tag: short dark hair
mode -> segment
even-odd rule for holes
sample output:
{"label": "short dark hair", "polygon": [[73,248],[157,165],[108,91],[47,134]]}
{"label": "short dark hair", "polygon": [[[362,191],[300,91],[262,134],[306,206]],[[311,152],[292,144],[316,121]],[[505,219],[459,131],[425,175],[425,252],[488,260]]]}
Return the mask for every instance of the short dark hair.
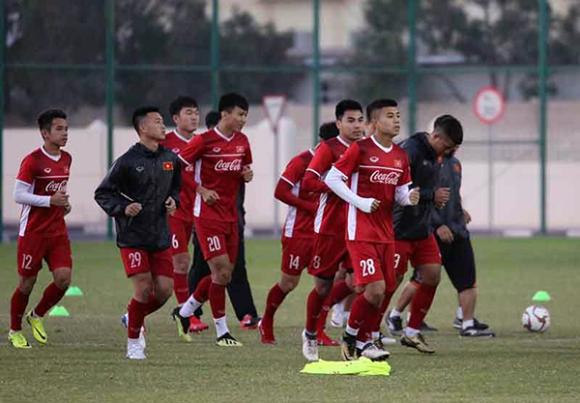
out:
{"label": "short dark hair", "polygon": [[205,124],[208,129],[211,127],[215,127],[219,122],[220,118],[220,113],[214,110],[213,110],[209,112],[208,112],[205,117]]}
{"label": "short dark hair", "polygon": [[319,128],[319,137],[324,140],[327,140],[338,136],[339,132],[335,121],[330,121],[332,122],[326,122],[322,124]]}
{"label": "short dark hair", "polygon": [[354,100],[348,99],[344,99],[339,102],[336,106],[335,111],[335,116],[337,120],[339,120],[343,117],[346,112],[346,111],[353,110],[357,110],[364,114],[363,109],[360,103]]}
{"label": "short dark hair", "polygon": [[398,107],[398,103],[394,100],[393,99],[389,99],[383,98],[385,99],[380,99],[372,101],[366,108],[366,117],[369,122],[372,120],[374,112],[387,107]]}
{"label": "short dark hair", "polygon": [[434,132],[440,133],[445,135],[456,145],[462,144],[463,138],[463,129],[461,124],[456,118],[451,115],[441,115],[435,120],[434,125]]}
{"label": "short dark hair", "polygon": [[40,130],[50,130],[53,120],[57,118],[67,119],[67,115],[63,110],[57,109],[50,109],[43,112],[38,116],[37,120],[38,126]]}
{"label": "short dark hair", "polygon": [[221,111],[226,111],[231,112],[231,110],[237,106],[245,111],[249,111],[249,105],[247,99],[241,95],[233,92],[222,95],[219,101],[218,110],[221,115]]}
{"label": "short dark hair", "polygon": [[172,101],[169,107],[169,111],[171,116],[178,115],[183,108],[190,107],[198,108],[198,103],[194,98],[187,96],[179,96]]}
{"label": "short dark hair", "polygon": [[148,113],[157,112],[155,113],[160,113],[160,111],[158,107],[154,106],[143,106],[145,107],[140,107],[135,110],[132,116],[132,123],[135,130],[139,133],[139,128],[141,121],[145,118]]}

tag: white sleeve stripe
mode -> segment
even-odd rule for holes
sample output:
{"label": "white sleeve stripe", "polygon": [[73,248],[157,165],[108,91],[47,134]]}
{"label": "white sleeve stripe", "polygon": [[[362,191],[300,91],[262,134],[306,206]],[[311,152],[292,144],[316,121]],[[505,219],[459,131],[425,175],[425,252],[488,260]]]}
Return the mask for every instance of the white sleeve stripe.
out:
{"label": "white sleeve stripe", "polygon": [[281,177],[279,178],[283,180],[292,186],[293,187],[296,185],[288,179],[283,176],[279,176]]}
{"label": "white sleeve stripe", "polygon": [[398,187],[397,188],[401,187],[410,186],[412,183],[412,181],[408,182],[404,184],[396,186]]}
{"label": "white sleeve stripe", "polygon": [[187,161],[179,154],[178,153],[178,158],[188,166],[192,166],[192,164],[191,164]]}
{"label": "white sleeve stripe", "polygon": [[309,171],[315,174],[320,177],[321,176],[320,173],[319,173],[313,169],[309,168],[307,168],[306,171]]}
{"label": "white sleeve stripe", "polygon": [[15,181],[26,185],[28,186],[32,186],[32,184],[18,179],[15,180]]}
{"label": "white sleeve stripe", "polygon": [[335,167],[337,166],[333,166],[333,169],[340,173],[345,180],[349,178],[349,177],[342,172],[342,171],[337,168]]}

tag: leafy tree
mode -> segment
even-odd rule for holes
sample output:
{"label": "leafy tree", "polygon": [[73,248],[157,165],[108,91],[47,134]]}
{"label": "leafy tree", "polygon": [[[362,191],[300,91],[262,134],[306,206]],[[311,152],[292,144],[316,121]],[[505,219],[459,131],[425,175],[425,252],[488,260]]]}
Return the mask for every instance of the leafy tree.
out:
{"label": "leafy tree", "polygon": [[[84,0],[54,0],[48,1],[6,0],[8,45],[5,59],[10,63],[78,64],[95,64],[93,70],[26,69],[18,68],[9,70],[6,82],[7,112],[17,120],[28,121],[42,108],[60,106],[73,114],[80,106],[103,106],[105,101],[105,73],[103,67],[106,60],[104,1]],[[191,94],[203,103],[210,100],[210,72],[186,72],[185,65],[210,65],[211,22],[206,14],[206,0],[115,0],[115,51],[116,63],[122,66],[116,72],[115,92],[117,102],[125,119],[136,106],[147,103],[156,104],[165,107],[177,94]],[[279,33],[271,24],[259,25],[249,13],[235,12],[233,16],[222,24],[220,38],[222,61],[232,64],[289,64],[286,52],[292,45],[291,32]],[[290,80],[281,80],[279,74],[256,75],[242,79],[236,74],[223,73],[221,83],[222,90],[238,90],[254,101],[269,92],[290,92],[293,84]],[[154,65],[153,71],[139,68],[138,64]],[[177,65],[169,70],[165,65]]]}
{"label": "leafy tree", "polygon": [[[102,2],[87,0],[70,1],[58,0],[47,2],[9,0],[6,4],[7,40],[6,61],[10,63],[53,63],[57,64],[74,63],[102,63],[104,59],[105,38],[103,29],[104,21],[104,11]],[[78,104],[99,105],[104,98],[102,78],[98,73],[75,70],[67,70],[21,68],[8,70],[5,82],[6,111],[28,122],[43,108],[58,106],[68,108]]]}
{"label": "leafy tree", "polygon": [[[222,24],[220,44],[222,62],[227,65],[260,65],[264,66],[287,65],[291,63],[286,55],[288,50],[293,46],[292,32],[286,32],[278,33],[272,23],[260,26],[248,12],[234,10],[233,16]],[[242,93],[251,101],[256,102],[261,101],[263,95],[270,93],[290,93],[294,83],[303,76],[293,74],[285,77],[280,73],[255,74],[223,73],[220,78],[220,87],[224,92],[235,91]]]}
{"label": "leafy tree", "polygon": [[[464,64],[493,66],[512,65],[536,65],[538,56],[539,11],[537,2],[526,0],[431,0],[418,2],[420,7],[417,23],[417,38],[419,47],[424,53],[432,55],[455,55],[463,58]],[[360,44],[368,43],[367,50],[357,46],[354,59],[365,64],[386,66],[388,60],[394,60],[404,66],[404,48],[409,29],[405,26],[407,9],[405,3],[398,0],[367,0],[365,11],[367,28],[360,33],[358,40]],[[580,5],[573,5],[565,16],[550,15],[550,61],[554,63],[575,64],[580,60],[577,44],[580,39]],[[365,85],[372,93],[389,88],[389,93],[402,93],[401,83],[376,80],[372,78],[365,78]],[[501,88],[508,98],[510,85],[515,78],[511,72],[501,73],[490,72],[490,83]],[[536,94],[538,82],[534,73],[519,79],[518,86],[521,95],[527,98]],[[444,80],[458,100],[465,100],[464,96],[449,77],[440,75],[440,79]],[[552,81],[548,87],[553,94],[558,90]]]}
{"label": "leafy tree", "polygon": [[[354,54],[349,63],[353,65],[382,67],[395,66],[404,66],[407,58],[405,36],[408,32],[407,25],[407,2],[403,0],[368,0],[364,6],[365,26],[354,38]],[[357,99],[364,101],[384,97],[386,92],[397,98],[406,91],[406,82],[400,74],[380,74],[369,74],[357,75],[352,81],[350,93],[356,94]]]}

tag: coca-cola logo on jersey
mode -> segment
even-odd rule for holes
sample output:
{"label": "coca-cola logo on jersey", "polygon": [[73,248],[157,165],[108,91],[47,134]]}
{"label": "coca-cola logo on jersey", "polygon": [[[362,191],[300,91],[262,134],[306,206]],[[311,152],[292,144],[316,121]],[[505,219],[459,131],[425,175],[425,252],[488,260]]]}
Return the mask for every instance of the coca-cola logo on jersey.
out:
{"label": "coca-cola logo on jersey", "polygon": [[399,178],[401,174],[397,172],[382,172],[379,170],[375,170],[370,177],[370,183],[381,183],[389,185],[397,185]]}
{"label": "coca-cola logo on jersey", "polygon": [[215,170],[219,172],[236,171],[241,171],[241,166],[242,162],[241,159],[236,159],[229,161],[225,161],[221,159],[215,163]]}
{"label": "coca-cola logo on jersey", "polygon": [[51,181],[47,184],[45,188],[45,192],[55,192],[55,193],[61,190],[66,192],[67,180],[63,180],[65,181]]}

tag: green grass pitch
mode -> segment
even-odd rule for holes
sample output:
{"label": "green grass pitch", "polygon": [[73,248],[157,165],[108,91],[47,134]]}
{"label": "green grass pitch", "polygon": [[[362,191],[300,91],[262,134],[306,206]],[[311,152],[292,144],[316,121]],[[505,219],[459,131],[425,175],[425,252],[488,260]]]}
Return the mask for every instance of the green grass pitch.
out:
{"label": "green grass pitch", "polygon": [[[181,402],[298,402],[339,401],[384,402],[393,401],[416,402],[484,401],[559,402],[580,400],[580,240],[554,238],[514,239],[475,238],[474,243],[478,267],[479,298],[476,316],[492,325],[498,336],[495,340],[462,340],[451,326],[456,306],[456,296],[445,274],[427,321],[441,330],[428,338],[438,350],[434,356],[425,356],[399,345],[390,346],[392,373],[390,377],[311,376],[298,373],[305,363],[301,353],[300,332],[304,323],[305,298],[313,282],[306,274],[297,290],[287,298],[276,316],[277,346],[261,346],[256,331],[241,331],[230,308],[228,312],[230,329],[245,344],[240,350],[215,347],[213,326],[190,344],[180,342],[169,316],[173,301],[148,319],[148,361],[130,362],[124,358],[126,335],[119,322],[131,292],[130,284],[125,278],[117,248],[111,243],[75,243],[73,284],[84,290],[85,297],[65,297],[62,303],[72,313],[70,318],[49,318],[45,321],[50,343],[42,348],[35,343],[26,324],[24,330],[33,346],[32,350],[16,351],[7,344],[9,301],[17,279],[15,267],[15,244],[0,245],[0,402],[138,402],[148,401]],[[263,309],[266,293],[279,276],[279,241],[251,240],[247,242],[248,267],[255,300],[259,310]],[[551,292],[552,301],[544,305],[551,311],[552,327],[546,334],[530,334],[521,327],[520,319],[534,292],[541,289]],[[49,275],[44,268],[31,299],[31,305],[36,303]],[[338,348],[321,348],[321,357],[328,360],[339,359]],[[339,330],[330,328],[329,333],[337,338]]]}

